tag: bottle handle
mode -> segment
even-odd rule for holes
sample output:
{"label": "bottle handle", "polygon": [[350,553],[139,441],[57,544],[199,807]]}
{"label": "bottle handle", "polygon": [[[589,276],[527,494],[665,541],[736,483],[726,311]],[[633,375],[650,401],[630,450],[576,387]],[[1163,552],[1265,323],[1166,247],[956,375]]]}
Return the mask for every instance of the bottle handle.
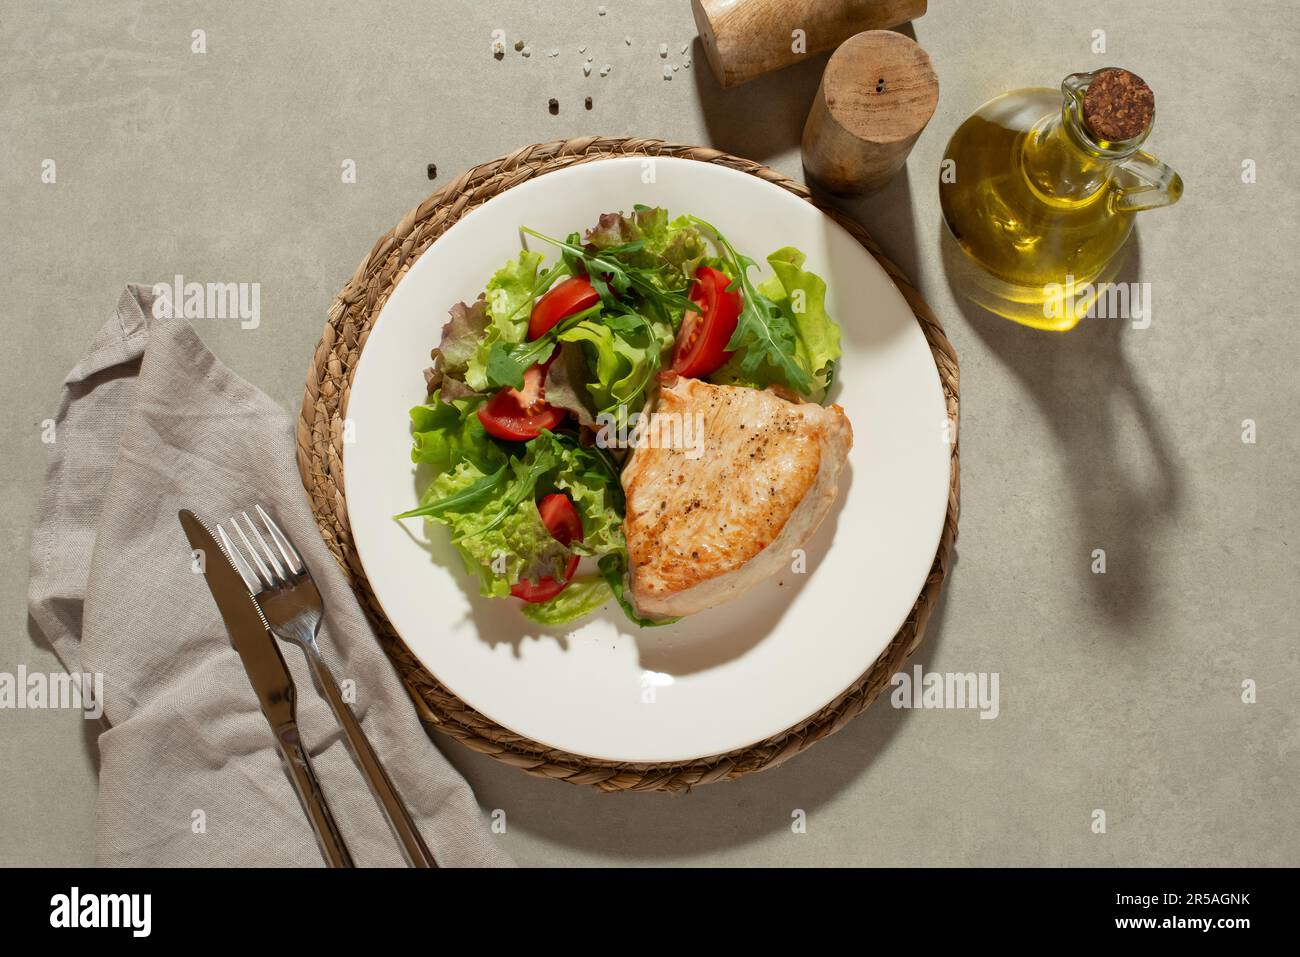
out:
{"label": "bottle handle", "polygon": [[1138,150],[1119,165],[1139,182],[1135,185],[1121,188],[1120,194],[1114,203],[1118,211],[1133,212],[1168,206],[1177,202],[1183,193],[1183,182],[1179,174],[1146,151]]}

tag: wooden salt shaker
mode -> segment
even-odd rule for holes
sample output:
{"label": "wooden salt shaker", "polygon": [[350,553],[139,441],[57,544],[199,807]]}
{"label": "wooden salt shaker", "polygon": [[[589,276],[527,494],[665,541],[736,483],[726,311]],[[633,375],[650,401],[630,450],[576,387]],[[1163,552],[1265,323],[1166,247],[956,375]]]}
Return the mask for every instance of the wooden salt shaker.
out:
{"label": "wooden salt shaker", "polygon": [[937,76],[926,52],[912,39],[896,32],[880,30],[859,33],[843,43],[829,60],[804,129],[802,144],[804,166],[810,175],[836,194],[860,194],[883,187],[904,164],[912,147],[934,113],[939,93]]}
{"label": "wooden salt shaker", "polygon": [[896,27],[926,14],[927,0],[692,0],[692,8],[700,38],[714,75],[723,88],[730,88],[833,47],[860,31]]}

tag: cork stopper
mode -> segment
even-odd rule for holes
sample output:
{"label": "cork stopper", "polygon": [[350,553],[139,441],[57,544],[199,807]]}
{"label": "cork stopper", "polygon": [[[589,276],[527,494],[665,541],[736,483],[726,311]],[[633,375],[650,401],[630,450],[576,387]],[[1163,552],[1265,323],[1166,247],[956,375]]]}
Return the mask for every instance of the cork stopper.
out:
{"label": "cork stopper", "polygon": [[1107,142],[1118,142],[1132,139],[1146,132],[1154,117],[1154,93],[1142,78],[1131,72],[1116,67],[1099,71],[1090,82],[1083,104],[1084,120],[1090,132],[1101,140]]}

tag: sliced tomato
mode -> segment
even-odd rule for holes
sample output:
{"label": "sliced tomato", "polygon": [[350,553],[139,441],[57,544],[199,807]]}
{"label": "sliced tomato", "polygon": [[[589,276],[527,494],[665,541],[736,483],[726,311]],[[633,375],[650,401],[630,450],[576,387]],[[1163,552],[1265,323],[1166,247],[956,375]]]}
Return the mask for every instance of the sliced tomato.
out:
{"label": "sliced tomato", "polygon": [[528,340],[540,338],[562,319],[595,305],[599,300],[599,296],[588,277],[584,275],[571,277],[553,287],[538,300],[531,313],[528,330]]}
{"label": "sliced tomato", "polygon": [[546,362],[533,365],[524,373],[524,385],[522,390],[506,387],[502,389],[477,410],[477,414],[486,431],[495,437],[510,441],[526,441],[537,437],[543,429],[554,429],[564,418],[567,411],[554,407],[545,401],[544,386],[547,371],[558,354],[558,348]]}
{"label": "sliced tomato", "polygon": [[[543,523],[554,539],[566,546],[583,539],[583,530],[580,516],[569,498],[564,493],[552,493],[542,498],[537,505]],[[526,602],[539,603],[553,598],[567,586],[575,574],[580,560],[579,556],[573,554],[567,562],[563,581],[557,581],[554,577],[546,576],[535,582],[526,579],[512,586],[511,593]]]}
{"label": "sliced tomato", "polygon": [[584,535],[581,519],[574,505],[565,493],[552,493],[542,498],[538,503],[538,509],[543,523],[554,538],[567,547],[575,541],[583,541]]}
{"label": "sliced tomato", "polygon": [[739,291],[727,292],[727,286],[732,282],[725,273],[707,266],[700,266],[690,293],[690,299],[698,309],[686,311],[678,333],[672,367],[679,375],[695,378],[703,378],[720,368],[733,354],[724,349],[735,331],[743,300]]}

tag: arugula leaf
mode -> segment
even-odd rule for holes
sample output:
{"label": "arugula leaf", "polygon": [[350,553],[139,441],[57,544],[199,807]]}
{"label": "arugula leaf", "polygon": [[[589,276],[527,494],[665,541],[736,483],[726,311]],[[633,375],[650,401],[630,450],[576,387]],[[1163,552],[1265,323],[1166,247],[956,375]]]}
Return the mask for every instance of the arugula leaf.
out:
{"label": "arugula leaf", "polygon": [[662,288],[679,291],[689,289],[697,268],[710,251],[702,234],[686,216],[670,221],[666,209],[638,204],[630,217],[620,213],[602,213],[596,226],[587,232],[586,237],[589,243],[605,253],[617,255],[633,265],[651,270],[651,278]]}
{"label": "arugula leaf", "polygon": [[[820,277],[803,269],[804,254],[792,246],[771,253],[767,258],[774,274],[759,285],[757,290],[772,301],[791,324],[796,337],[796,357],[801,367],[812,376],[814,387],[805,396],[824,402],[833,382],[836,362],[841,354],[839,328],[825,310],[826,284]],[[785,381],[780,373],[765,361],[755,370],[746,371],[742,368],[744,353],[736,353],[709,378],[711,382],[762,388],[774,382]]]}
{"label": "arugula leaf", "polygon": [[514,360],[510,353],[510,346],[501,340],[491,344],[486,363],[486,372],[487,384],[492,387],[509,386],[518,390],[523,388],[524,373],[527,369]]}
{"label": "arugula leaf", "polygon": [[739,253],[723,234],[706,221],[691,216],[693,221],[710,230],[725,250],[735,272],[735,278],[727,291],[740,290],[742,297],[742,306],[735,331],[725,349],[730,352],[740,352],[739,368],[744,375],[754,376],[765,362],[787,386],[804,395],[810,394],[815,386],[812,377],[801,365],[798,358],[798,341],[793,324],[770,298],[759,291],[747,274],[756,264],[754,260]]}
{"label": "arugula leaf", "polygon": [[507,465],[503,465],[493,473],[477,480],[456,492],[395,516],[396,520],[414,517],[437,517],[451,511],[461,511],[483,499],[502,482],[507,469]]}
{"label": "arugula leaf", "polygon": [[543,335],[532,341],[511,345],[501,342],[494,343],[487,356],[486,371],[487,385],[495,387],[508,386],[520,390],[523,386],[524,373],[531,367],[549,357],[563,332],[588,318],[599,314],[602,306],[598,303],[587,309],[564,318]]}
{"label": "arugula leaf", "polygon": [[585,261],[581,252],[582,240],[581,235],[575,230],[566,236],[565,244],[561,249],[561,258],[575,276],[585,271]]}
{"label": "arugula leaf", "polygon": [[[480,595],[496,597],[509,596],[513,585],[525,579],[536,581],[543,577],[562,575],[573,552],[551,536],[531,500],[525,504],[517,501],[511,467],[507,466],[487,477],[467,460],[454,470],[439,476],[426,491],[421,508],[411,512],[447,526],[451,539],[467,570],[478,579]],[[503,503],[510,503],[509,509],[503,509]],[[491,518],[491,528],[485,527]]]}
{"label": "arugula leaf", "polygon": [[610,250],[592,252],[573,242],[573,236],[567,241],[558,240],[526,227],[521,227],[522,232],[563,249],[571,256],[580,258],[593,286],[605,303],[614,301],[611,289],[625,296],[635,292],[667,309],[682,311],[691,307],[689,299],[679,292],[664,289],[655,280],[657,269],[631,265],[621,260]]}
{"label": "arugula leaf", "polygon": [[493,531],[502,525],[519,507],[524,501],[534,499],[538,481],[561,463],[556,448],[557,441],[553,432],[543,429],[538,437],[527,442],[525,455],[511,460],[510,465],[513,474],[503,495],[496,515],[485,524],[478,526],[467,536],[453,536],[453,540],[459,543],[466,538],[478,537]]}

